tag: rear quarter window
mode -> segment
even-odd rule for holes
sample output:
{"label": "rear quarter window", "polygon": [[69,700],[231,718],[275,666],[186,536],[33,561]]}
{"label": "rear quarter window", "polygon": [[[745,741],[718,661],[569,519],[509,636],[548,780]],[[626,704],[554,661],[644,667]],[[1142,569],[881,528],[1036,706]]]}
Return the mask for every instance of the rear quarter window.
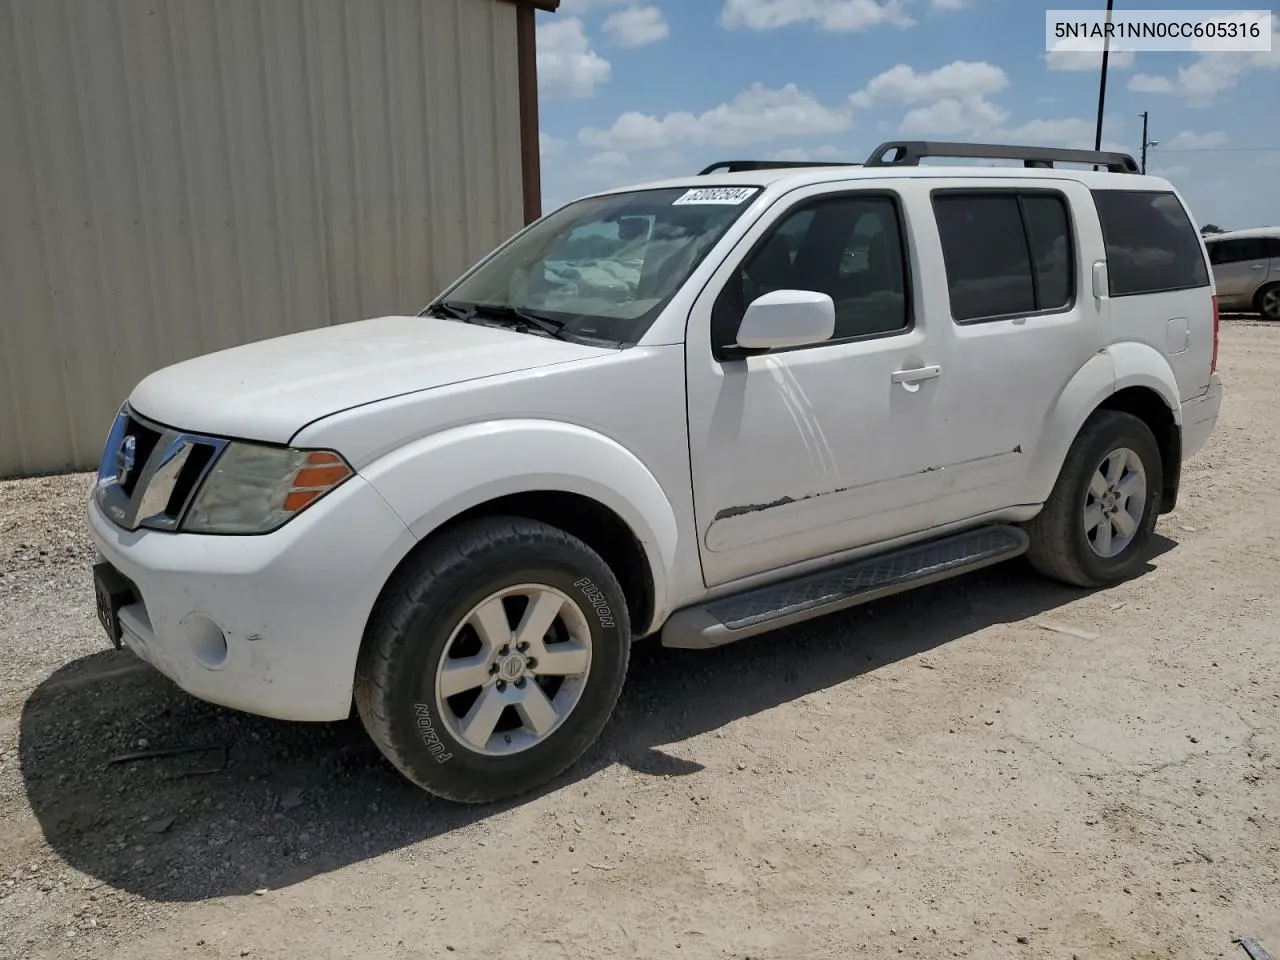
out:
{"label": "rear quarter window", "polygon": [[1192,289],[1209,286],[1209,276],[1198,234],[1175,194],[1161,191],[1094,190],[1093,195],[1100,221],[1106,249],[1110,296],[1117,297]]}

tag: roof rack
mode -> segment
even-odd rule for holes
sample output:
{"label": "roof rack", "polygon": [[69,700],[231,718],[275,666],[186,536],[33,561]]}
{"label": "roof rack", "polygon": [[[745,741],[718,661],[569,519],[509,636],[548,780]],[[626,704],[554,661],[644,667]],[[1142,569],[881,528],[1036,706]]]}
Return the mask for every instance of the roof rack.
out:
{"label": "roof rack", "polygon": [[865,163],[869,167],[902,166],[918,166],[921,159],[930,157],[1021,160],[1027,168],[1053,168],[1055,163],[1078,163],[1105,167],[1109,172],[1137,174],[1140,170],[1133,157],[1126,153],[1011,145],[932,141],[892,141],[881,144],[873,151]]}
{"label": "roof rack", "polygon": [[729,160],[714,163],[699,172],[698,176],[703,176],[718,172],[735,173],[773,169],[842,166],[862,166],[858,163],[822,161],[780,161],[758,160]]}

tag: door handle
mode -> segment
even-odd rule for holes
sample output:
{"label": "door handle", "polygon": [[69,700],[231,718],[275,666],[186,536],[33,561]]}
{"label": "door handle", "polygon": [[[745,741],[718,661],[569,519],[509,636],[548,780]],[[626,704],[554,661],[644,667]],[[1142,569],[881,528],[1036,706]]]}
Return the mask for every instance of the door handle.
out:
{"label": "door handle", "polygon": [[915,383],[940,377],[941,369],[939,365],[933,365],[896,371],[892,373],[891,380],[895,383],[908,384]]}
{"label": "door handle", "polygon": [[1266,269],[1266,266],[1262,264],[1253,264],[1249,269],[1256,271],[1260,271]]}

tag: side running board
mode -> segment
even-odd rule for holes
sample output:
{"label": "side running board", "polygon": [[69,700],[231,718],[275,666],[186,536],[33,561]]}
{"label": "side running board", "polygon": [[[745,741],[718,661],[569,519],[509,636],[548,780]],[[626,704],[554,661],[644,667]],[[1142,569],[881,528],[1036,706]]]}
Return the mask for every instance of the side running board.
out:
{"label": "side running board", "polygon": [[707,649],[946,579],[1019,556],[1027,550],[1030,542],[1022,528],[995,524],[866,558],[826,570],[711,601],[705,604],[675,612],[663,628],[661,643],[670,648]]}

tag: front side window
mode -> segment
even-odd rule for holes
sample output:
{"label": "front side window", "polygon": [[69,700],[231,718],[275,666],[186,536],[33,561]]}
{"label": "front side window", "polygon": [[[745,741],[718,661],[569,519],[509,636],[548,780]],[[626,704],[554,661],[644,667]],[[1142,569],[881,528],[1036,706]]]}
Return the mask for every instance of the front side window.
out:
{"label": "front side window", "polygon": [[1106,249],[1110,295],[1115,297],[1192,289],[1210,285],[1199,236],[1175,194],[1168,192],[1109,190],[1094,190],[1093,195],[1099,217]]}
{"label": "front side window", "polygon": [[459,284],[434,308],[456,317],[510,321],[523,327],[551,330],[559,335],[626,344],[636,342],[710,249],[749,204],[758,187],[645,190],[584,199],[570,204],[531,227]]}
{"label": "front side window", "polygon": [[909,291],[903,232],[896,202],[888,196],[846,195],[805,202],[783,215],[775,228],[750,252],[717,298],[712,314],[712,344],[718,348],[732,346],[745,309],[761,295],[783,289],[826,293],[835,302],[835,330],[830,342],[901,332],[910,326]]}
{"label": "front side window", "polygon": [[1067,206],[1059,193],[1007,191],[999,192],[948,191],[934,196],[933,204],[944,256],[953,320],[964,323],[1064,310],[1073,302],[1074,278],[1074,256]]}

